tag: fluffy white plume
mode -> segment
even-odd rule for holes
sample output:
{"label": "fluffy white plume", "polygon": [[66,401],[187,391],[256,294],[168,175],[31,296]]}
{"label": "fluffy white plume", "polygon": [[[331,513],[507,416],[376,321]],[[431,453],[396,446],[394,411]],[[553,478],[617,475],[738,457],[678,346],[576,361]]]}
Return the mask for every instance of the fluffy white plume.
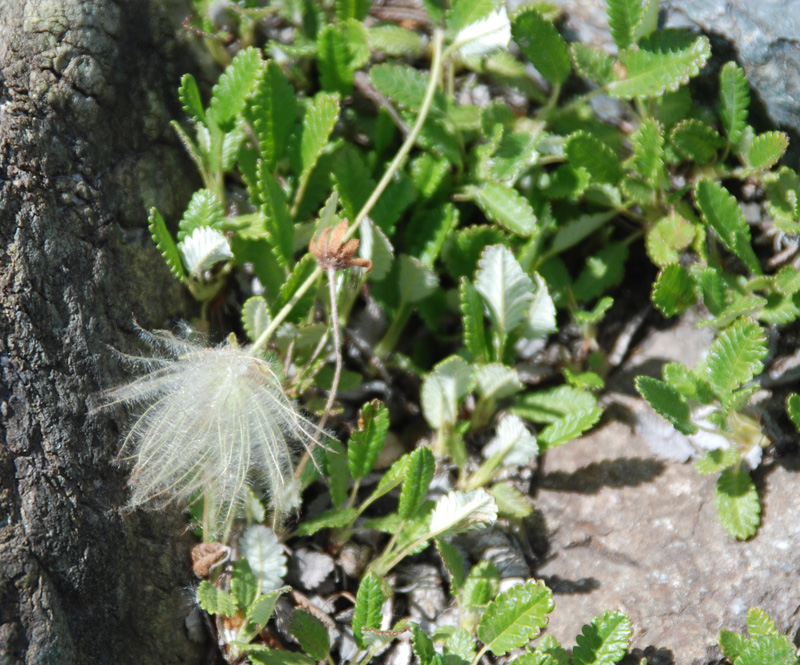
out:
{"label": "fluffy white plume", "polygon": [[246,484],[271,498],[276,511],[282,512],[293,487],[293,445],[299,442],[308,449],[313,444],[316,427],[300,415],[286,395],[270,364],[262,358],[227,343],[211,349],[164,332],[155,334],[144,333],[149,342],[163,352],[160,358],[142,359],[151,371],[143,377],[109,392],[107,398],[111,404],[127,404],[141,409],[125,440],[122,452],[134,463],[129,483],[132,490],[131,505],[160,507],[174,500],[188,500],[202,494],[211,500],[207,510],[214,528],[221,528],[244,498]]}

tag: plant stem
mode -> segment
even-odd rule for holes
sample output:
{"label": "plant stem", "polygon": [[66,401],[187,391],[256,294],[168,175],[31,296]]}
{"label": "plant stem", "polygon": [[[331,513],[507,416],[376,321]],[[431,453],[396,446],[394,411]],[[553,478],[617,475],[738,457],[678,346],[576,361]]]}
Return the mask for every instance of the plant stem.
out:
{"label": "plant stem", "polygon": [[[444,60],[442,48],[445,33],[440,29],[435,29],[433,35],[434,50],[428,84],[422,104],[414,126],[397,153],[370,197],[359,212],[345,235],[344,241],[353,236],[361,223],[365,219],[405,160],[417,140],[431,108],[435,92],[441,73]],[[317,267],[313,273],[301,284],[287,303],[277,314],[251,348],[254,352],[265,348],[277,328],[285,319],[297,303],[316,281],[323,272],[322,267]]]}

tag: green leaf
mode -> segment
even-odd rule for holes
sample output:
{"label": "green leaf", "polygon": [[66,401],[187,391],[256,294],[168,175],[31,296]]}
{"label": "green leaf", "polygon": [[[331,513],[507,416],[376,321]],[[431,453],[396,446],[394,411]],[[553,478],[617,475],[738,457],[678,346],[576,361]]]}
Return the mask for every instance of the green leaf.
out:
{"label": "green leaf", "polygon": [[494,655],[501,656],[526,644],[537,635],[547,622],[547,616],[554,608],[552,593],[541,580],[536,582],[532,580],[522,585],[514,587],[499,595],[487,608],[480,621],[477,631],[478,637]]}
{"label": "green leaf", "polygon": [[701,475],[708,475],[721,472],[724,469],[734,465],[739,461],[740,457],[738,450],[734,447],[710,450],[695,462],[695,468]]}
{"label": "green leaf", "polygon": [[450,590],[452,595],[457,594],[464,582],[465,577],[464,560],[458,549],[448,541],[437,537],[435,540],[436,547],[442,559],[444,565],[450,577]]}
{"label": "green leaf", "polygon": [[[291,299],[299,287],[315,270],[317,266],[315,259],[311,254],[306,254],[295,266],[291,274],[281,288],[278,299],[274,306],[274,311],[280,311]],[[315,291],[312,287],[294,305],[287,318],[288,322],[297,322],[303,319],[313,305],[316,296]]]}
{"label": "green leaf", "polygon": [[207,115],[208,120],[224,131],[231,129],[238,115],[243,111],[248,98],[262,74],[263,64],[259,50],[253,47],[247,47],[237,54],[219,78],[217,84],[213,87]]}
{"label": "green leaf", "polygon": [[431,665],[436,659],[437,654],[433,642],[426,632],[421,629],[417,623],[411,623],[412,635],[412,642],[413,650],[419,661],[420,665]]}
{"label": "green leaf", "polygon": [[799,433],[800,431],[800,395],[793,393],[786,398],[786,408],[787,414]]}
{"label": "green leaf", "polygon": [[719,634],[719,645],[724,656],[733,664],[737,659],[745,650],[749,641],[744,635],[726,630],[721,630]]}
{"label": "green leaf", "polygon": [[441,206],[415,214],[407,228],[405,236],[408,253],[417,258],[428,268],[432,268],[442,249],[447,238],[457,227],[459,219],[459,211],[453,204],[448,202]]}
{"label": "green leaf", "polygon": [[635,29],[643,17],[643,8],[641,0],[607,0],[607,11],[609,27],[616,46],[621,50],[628,48],[635,41],[634,36]]}
{"label": "green leaf", "polygon": [[778,292],[784,295],[793,295],[800,291],[800,271],[793,267],[786,265],[775,276],[775,286]]}
{"label": "green leaf", "polygon": [[207,580],[203,580],[200,584],[197,590],[197,597],[198,603],[202,609],[211,615],[220,615],[230,617],[236,613],[237,609],[235,599],[233,595],[223,590],[216,587]]}
{"label": "green leaf", "polygon": [[382,589],[380,580],[373,573],[368,573],[361,581],[357,594],[352,623],[353,635],[357,645],[363,649],[367,646],[364,639],[364,629],[379,629],[381,624],[381,608],[386,598]]}
{"label": "green leaf", "polygon": [[541,638],[535,651],[522,654],[517,661],[521,665],[570,665],[571,661],[570,655],[561,645],[553,635],[547,634]]}
{"label": "green leaf", "polygon": [[658,185],[662,177],[664,164],[664,139],[657,121],[651,118],[644,121],[633,135],[631,141],[634,152],[629,163],[634,170],[652,186]]}
{"label": "green leaf", "polygon": [[584,214],[570,221],[558,229],[554,236],[548,253],[552,255],[555,254],[560,254],[564,251],[576,245],[592,234],[617,215],[617,211],[611,210],[611,211],[589,214]]}
{"label": "green leaf", "polygon": [[601,49],[589,46],[580,42],[574,42],[570,44],[572,60],[577,71],[584,77],[600,85],[605,85],[609,83],[613,80],[613,74],[614,58]]}
{"label": "green leaf", "polygon": [[543,76],[553,85],[562,85],[570,75],[571,67],[568,45],[555,27],[552,22],[545,19],[540,12],[533,8],[525,8],[514,17],[512,27],[512,36],[525,56]]}
{"label": "green leaf", "polygon": [[285,266],[289,266],[292,259],[295,229],[287,201],[285,193],[271,172],[266,170],[266,162],[261,161],[259,172],[259,186],[263,203],[262,211],[266,219],[266,227],[268,240],[274,249],[276,258]]}
{"label": "green leaf", "polygon": [[335,4],[337,20],[344,22],[351,18],[361,22],[368,14],[371,3],[367,0],[336,0]]}
{"label": "green leaf", "polygon": [[323,622],[306,610],[298,608],[294,613],[289,623],[289,629],[291,633],[298,641],[302,649],[315,661],[325,660],[330,649],[330,640],[328,630]]}
{"label": "green leaf", "polygon": [[495,0],[456,0],[451,4],[451,8],[447,15],[446,21],[448,36],[453,36],[468,26],[485,18],[496,9],[497,3]]}
{"label": "green leaf", "polygon": [[738,144],[746,124],[750,99],[749,85],[744,71],[733,62],[728,62],[721,68],[719,83],[720,87],[719,114],[723,130],[730,144],[734,146]]}
{"label": "green leaf", "polygon": [[696,296],[694,290],[694,283],[687,270],[679,264],[672,264],[663,268],[659,273],[653,285],[651,300],[663,315],[668,318],[681,313],[696,303]]}
{"label": "green leaf", "polygon": [[417,32],[392,24],[385,24],[372,27],[368,29],[369,38],[372,48],[392,56],[408,56],[417,57],[423,52],[423,46],[421,38]]}
{"label": "green leaf", "polygon": [[726,247],[745,263],[748,268],[755,274],[761,274],[760,264],[750,244],[750,229],[736,200],[723,186],[709,179],[704,178],[697,183],[695,191],[696,202],[706,223],[714,229]]}
{"label": "green leaf", "polygon": [[255,600],[258,592],[258,581],[249,564],[246,559],[241,559],[235,562],[231,577],[231,592],[235,599],[238,607],[243,610],[248,610]]}
{"label": "green leaf", "polygon": [[589,257],[584,268],[578,276],[573,285],[573,293],[578,302],[588,302],[601,295],[607,290],[621,283],[625,274],[625,265],[629,253],[626,245],[620,242],[609,244],[593,256]]}
{"label": "green leaf", "polygon": [[388,410],[379,400],[375,399],[362,407],[357,429],[351,434],[347,450],[348,463],[351,476],[356,480],[363,478],[372,470],[384,445],[389,425],[389,415]]}
{"label": "green leaf", "polygon": [[460,593],[462,604],[467,607],[483,607],[493,600],[498,593],[500,581],[500,572],[493,562],[484,559],[473,566],[466,578]]}
{"label": "green leaf", "polygon": [[555,305],[545,281],[537,272],[532,275],[536,286],[533,296],[533,301],[528,312],[528,316],[523,329],[523,336],[528,339],[543,339],[558,330],[556,318],[557,314]]}
{"label": "green leaf", "polygon": [[600,182],[613,184],[619,181],[622,175],[619,158],[607,144],[583,129],[570,135],[565,144],[564,151],[568,161],[573,167],[585,169],[590,175],[592,179]]}
{"label": "green leaf", "polygon": [[706,361],[709,383],[720,398],[749,381],[763,370],[762,360],[767,354],[767,341],[764,329],[752,320],[746,319],[739,319],[719,336],[711,346]]}
{"label": "green leaf", "polygon": [[[410,65],[391,63],[383,63],[370,68],[370,79],[372,83],[378,90],[409,111],[417,112],[422,104],[428,84],[427,75]],[[433,108],[434,112],[442,113],[446,105],[444,97],[440,92],[434,95]]]}
{"label": "green leaf", "polygon": [[537,219],[532,207],[526,198],[515,189],[501,183],[489,181],[480,187],[470,186],[465,189],[466,193],[472,196],[478,206],[484,213],[488,219],[496,222],[511,232],[523,237],[530,237],[538,234]]}
{"label": "green leaf", "polygon": [[313,660],[301,653],[288,651],[281,649],[275,649],[263,648],[256,650],[250,644],[247,656],[255,665],[315,665]]}
{"label": "green leaf", "polygon": [[679,431],[685,434],[694,434],[697,430],[696,426],[691,422],[690,409],[680,393],[671,385],[652,377],[640,376],[635,379],[635,387],[642,397],[648,401],[655,411],[671,423]]}
{"label": "green leaf", "polygon": [[709,39],[704,36],[695,36],[689,33],[672,29],[668,29],[653,34],[641,42],[638,49],[625,50],[620,53],[619,60],[625,73],[606,87],[610,96],[625,99],[632,99],[638,97],[658,97],[668,91],[674,91],[698,74],[709,58],[711,53]]}
{"label": "green leaf", "polygon": [[[461,628],[452,633],[447,639],[445,643],[446,651],[446,656],[456,656],[463,661],[470,664],[474,659],[476,655],[476,641],[472,635],[465,629]],[[450,662],[449,658],[446,662]]]}
{"label": "green leaf", "polygon": [[554,423],[570,413],[587,411],[597,406],[597,399],[591,392],[566,385],[562,385],[550,389],[533,392],[528,392],[517,398],[516,402],[511,412],[536,423]]}
{"label": "green leaf", "polygon": [[401,491],[398,507],[398,513],[402,519],[411,519],[417,514],[425,499],[435,471],[435,458],[429,448],[417,448],[411,455],[409,459],[406,476]]}
{"label": "green leaf", "polygon": [[401,304],[418,302],[431,295],[436,289],[438,285],[438,275],[416,258],[403,254],[398,257],[399,269],[399,300]]}
{"label": "green leaf", "polygon": [[464,491],[452,491],[439,499],[436,503],[431,514],[429,529],[431,534],[438,536],[452,535],[482,528],[495,522],[497,518],[497,507],[495,501],[485,490],[479,489]]}
{"label": "green leaf", "polygon": [[797,665],[796,647],[788,637],[780,635],[770,635],[751,639],[740,656],[736,661],[736,665]]}
{"label": "green leaf", "polygon": [[353,65],[346,35],[340,25],[329,24],[317,35],[317,63],[321,85],[323,89],[329,92],[337,92],[346,96],[352,92],[354,79]]}
{"label": "green leaf", "polygon": [[798,190],[800,190],[800,176],[793,170],[785,166],[780,168],[775,172],[764,173],[762,177],[767,196],[766,205],[768,213],[775,221],[778,228],[790,232],[797,232],[798,228]]}
{"label": "green leaf", "polygon": [[645,245],[648,256],[657,266],[664,267],[670,264],[677,263],[680,259],[680,252],[690,245],[695,236],[695,230],[691,223],[676,212],[672,212],[667,216],[660,219],[647,233],[645,240]]}
{"label": "green leaf", "polygon": [[749,147],[747,154],[747,161],[750,167],[754,170],[766,169],[772,167],[784,154],[788,146],[788,138],[785,133],[778,131],[768,131],[755,137]]}
{"label": "green leaf", "polygon": [[464,343],[475,362],[485,362],[489,355],[484,324],[484,305],[479,293],[466,277],[462,277],[460,284],[460,307],[462,314],[462,322]]}
{"label": "green leaf", "polygon": [[172,273],[182,282],[186,282],[186,275],[182,261],[176,245],[170,233],[167,228],[163,218],[154,206],[150,211],[148,228],[156,246],[161,253]]}
{"label": "green leaf", "polygon": [[482,225],[483,226],[473,226],[458,230],[445,243],[443,250],[443,259],[448,271],[456,280],[463,276],[472,277],[476,268],[479,259],[486,246],[497,244],[504,244],[507,240],[506,234],[498,227]]}
{"label": "green leaf", "polygon": [[337,507],[342,507],[347,499],[350,480],[348,458],[346,454],[344,446],[338,441],[329,441],[325,459],[326,473],[329,479],[329,487],[332,503]]}
{"label": "green leaf", "polygon": [[503,349],[507,336],[521,326],[526,319],[533,300],[533,282],[523,271],[511,252],[505,246],[493,245],[485,249],[481,257],[475,281],[475,288],[482,297],[488,309],[490,321],[496,333],[497,341],[496,347],[499,352]]}
{"label": "green leaf", "polygon": [[723,470],[717,482],[715,503],[721,523],[728,533],[740,540],[744,540],[756,534],[760,519],[761,506],[756,488],[748,472],[743,469],[728,468]]}
{"label": "green leaf", "polygon": [[474,376],[478,391],[482,398],[498,400],[508,397],[520,391],[523,385],[516,370],[498,363],[490,363],[476,367]]}
{"label": "green leaf", "polygon": [[304,116],[300,141],[300,166],[301,176],[307,177],[313,169],[327,143],[339,116],[339,96],[334,94],[319,93],[309,105]]}
{"label": "green leaf", "polygon": [[533,513],[533,507],[530,498],[519,490],[509,482],[501,482],[495,484],[491,487],[490,492],[497,504],[499,513],[504,516],[519,519],[524,519]]}
{"label": "green leaf", "polygon": [[296,92],[276,62],[269,61],[258,83],[254,93],[249,118],[259,142],[261,157],[264,163],[263,168],[270,172],[274,170],[278,162],[284,157],[295,121],[296,111]]}
{"label": "green leaf", "polygon": [[577,637],[577,645],[573,650],[573,664],[578,665],[606,665],[619,662],[625,654],[630,643],[632,632],[631,622],[628,616],[618,611],[606,611],[600,616],[595,617],[590,624],[583,626],[582,634]]}
{"label": "green leaf", "polygon": [[407,471],[410,454],[405,454],[396,460],[382,476],[376,488],[370,496],[370,501],[373,501],[388,493],[402,482]]}
{"label": "green leaf", "polygon": [[602,410],[598,406],[593,408],[574,412],[566,415],[547,426],[538,436],[538,443],[541,452],[566,443],[578,437],[597,423],[602,414]]}
{"label": "green leaf", "polygon": [[613,305],[615,301],[609,296],[605,296],[597,301],[594,307],[589,310],[576,310],[571,313],[576,324],[583,326],[594,326],[598,324]]}
{"label": "green leaf", "polygon": [[763,636],[779,636],[780,633],[774,620],[762,609],[753,607],[749,609],[746,616],[748,632],[751,638]]}
{"label": "green leaf", "polygon": [[316,517],[303,521],[295,531],[295,535],[300,536],[307,536],[312,535],[326,528],[339,528],[344,527],[352,523],[357,518],[358,514],[355,508],[337,509],[327,511]]}
{"label": "green leaf", "polygon": [[196,120],[201,123],[205,123],[205,114],[199,90],[195,79],[191,74],[187,73],[182,76],[180,85],[178,91],[179,98],[183,109]]}
{"label": "green leaf", "polygon": [[207,189],[200,189],[194,193],[180,222],[177,235],[178,241],[183,241],[196,229],[204,226],[213,227],[218,229],[224,220],[224,213],[223,204],[215,193]]}
{"label": "green leaf", "polygon": [[678,154],[687,159],[692,160],[700,164],[709,163],[716,155],[718,150],[724,146],[725,142],[715,129],[705,123],[695,119],[688,119],[679,123],[674,127],[670,136],[671,144]]}

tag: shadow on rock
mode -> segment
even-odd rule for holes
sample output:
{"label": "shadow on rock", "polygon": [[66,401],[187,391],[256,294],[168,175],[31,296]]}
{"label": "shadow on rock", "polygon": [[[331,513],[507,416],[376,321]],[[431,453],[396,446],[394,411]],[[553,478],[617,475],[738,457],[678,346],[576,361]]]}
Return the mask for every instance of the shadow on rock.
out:
{"label": "shadow on rock", "polygon": [[641,662],[643,658],[646,658],[647,665],[675,665],[674,655],[671,650],[664,648],[658,648],[649,646],[644,649],[634,649],[621,661],[620,665],[637,665]]}
{"label": "shadow on rock", "polygon": [[566,579],[556,575],[546,576],[541,578],[554,594],[583,594],[592,592],[600,587],[599,581],[591,577],[581,578],[576,580]]}
{"label": "shadow on rock", "polygon": [[652,481],[666,469],[665,464],[657,460],[638,458],[619,458],[589,464],[573,472],[554,471],[543,476],[540,482],[540,488],[555,491],[566,491],[587,494],[595,494],[604,487],[634,487]]}

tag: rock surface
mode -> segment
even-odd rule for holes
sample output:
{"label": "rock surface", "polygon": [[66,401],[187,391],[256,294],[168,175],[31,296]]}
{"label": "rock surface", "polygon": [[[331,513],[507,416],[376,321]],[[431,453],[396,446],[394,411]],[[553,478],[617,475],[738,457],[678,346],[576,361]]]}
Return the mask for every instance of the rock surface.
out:
{"label": "rock surface", "polygon": [[[764,608],[778,622],[779,629],[793,637],[800,628],[800,591],[795,583],[800,565],[800,525],[798,521],[797,474],[800,456],[765,464],[753,473],[763,503],[762,524],[755,538],[740,543],[725,533],[718,521],[714,501],[715,476],[700,476],[691,465],[657,459],[650,445],[619,417],[582,439],[547,453],[535,505],[541,513],[548,536],[542,561],[536,572],[554,591],[556,606],[548,629],[566,644],[572,644],[584,623],[607,609],[619,609],[629,614],[634,624],[633,656],[647,656],[649,665],[708,665],[722,658],[716,646],[719,629],[744,630],[746,610],[753,606]],[[692,367],[707,347],[706,330],[699,330],[688,320],[668,330],[649,335],[613,385],[619,406],[608,406],[607,415],[627,413],[633,422],[647,405],[632,395],[632,378],[639,374],[656,374],[663,361],[679,359]]]}
{"label": "rock surface", "polygon": [[[735,59],[743,66],[753,88],[761,99],[771,120],[782,128],[800,133],[800,107],[797,103],[800,93],[800,3],[776,0],[661,0],[663,25],[674,27],[694,27],[711,36],[715,54]],[[566,12],[565,27],[570,37],[610,49],[614,48],[608,29],[605,0],[555,0]],[[724,45],[731,50],[723,54]]]}

